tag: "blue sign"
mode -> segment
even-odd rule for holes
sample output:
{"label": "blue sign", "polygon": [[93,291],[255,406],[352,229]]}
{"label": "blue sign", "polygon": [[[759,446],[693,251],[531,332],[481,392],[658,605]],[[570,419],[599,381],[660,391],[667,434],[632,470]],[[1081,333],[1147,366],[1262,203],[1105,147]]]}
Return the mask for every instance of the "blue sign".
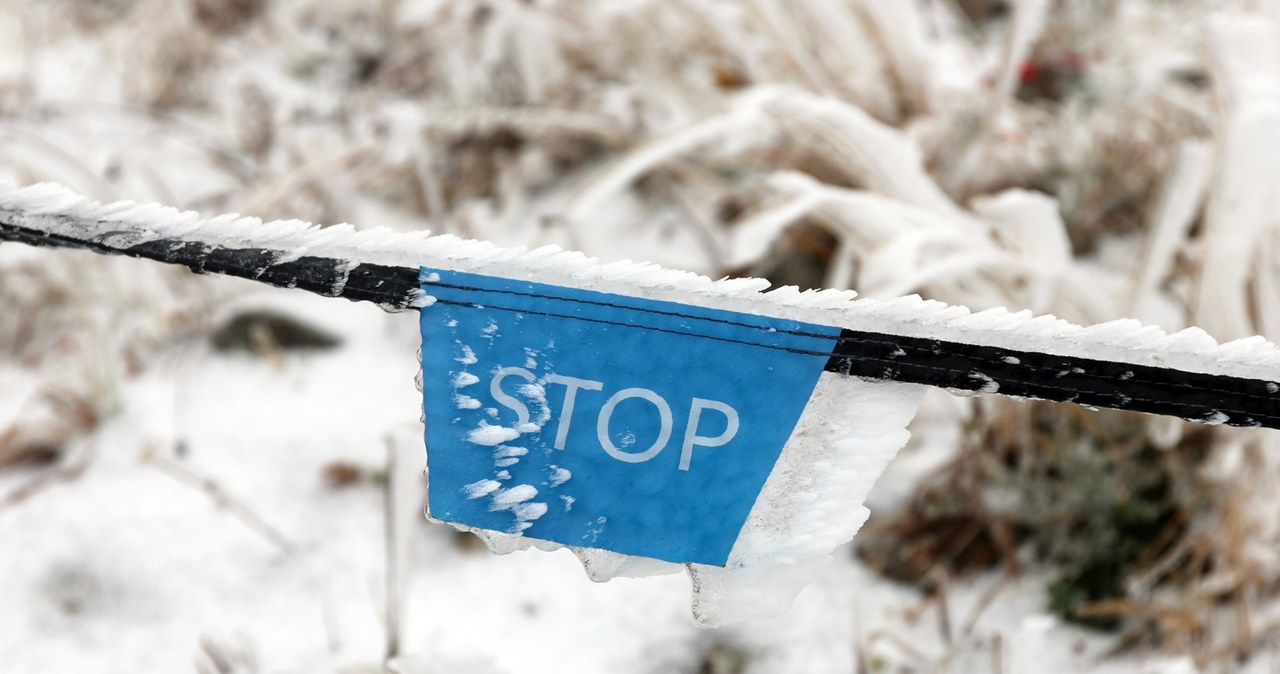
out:
{"label": "blue sign", "polygon": [[423,268],[422,289],[436,301],[420,311],[430,515],[441,520],[555,542],[665,560],[723,566],[751,508],[806,405],[840,332],[834,327],[480,275]]}

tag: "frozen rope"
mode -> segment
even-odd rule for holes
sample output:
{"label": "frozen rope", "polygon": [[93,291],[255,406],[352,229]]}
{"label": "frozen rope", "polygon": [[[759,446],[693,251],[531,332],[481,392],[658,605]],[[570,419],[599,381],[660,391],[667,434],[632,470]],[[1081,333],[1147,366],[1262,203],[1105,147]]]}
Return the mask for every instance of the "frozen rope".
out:
{"label": "frozen rope", "polygon": [[[1134,354],[1128,358],[1115,360],[1040,348],[1011,348],[1022,327],[1008,328],[1012,336],[1005,344],[977,343],[951,338],[961,332],[939,328],[938,338],[848,326],[857,316],[845,321],[825,369],[848,376],[929,385],[961,393],[996,394],[1174,416],[1191,421],[1238,426],[1280,428],[1280,385],[1274,366],[1275,348],[1267,343],[1259,344],[1258,370],[1271,378],[1240,376],[1241,364],[1216,344],[1206,350],[1195,368],[1177,366],[1178,358],[1159,353],[1159,340],[1148,340],[1147,352],[1133,339],[1116,339],[1110,350]],[[278,226],[227,216],[209,219],[156,206],[90,204],[59,187],[42,185],[22,190],[0,190],[0,240],[44,247],[73,248],[179,264],[197,273],[217,273],[349,300],[373,302],[389,310],[411,309],[425,302],[417,265],[369,261],[371,247],[358,244],[359,234],[284,223]],[[455,240],[456,247],[484,247],[471,257],[477,267],[502,259],[535,255]],[[395,246],[384,238],[401,236],[409,249],[443,237],[383,234],[378,244]],[[615,287],[647,267],[615,268]],[[929,324],[903,319],[904,326],[927,333]],[[467,256],[452,255],[452,261],[466,270]],[[212,236],[221,226],[235,236]],[[1141,357],[1169,366],[1135,362]],[[1037,319],[1013,317],[1028,326]],[[350,237],[349,249],[343,250],[343,237]],[[597,267],[604,276],[615,267]],[[501,311],[500,301],[485,306]]]}

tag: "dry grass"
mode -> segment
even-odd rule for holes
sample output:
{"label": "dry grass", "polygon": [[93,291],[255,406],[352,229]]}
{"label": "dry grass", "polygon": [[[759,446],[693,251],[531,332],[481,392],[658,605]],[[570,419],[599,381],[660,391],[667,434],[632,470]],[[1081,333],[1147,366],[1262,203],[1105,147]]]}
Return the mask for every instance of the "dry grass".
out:
{"label": "dry grass", "polygon": [[1202,663],[1253,652],[1263,641],[1250,626],[1256,599],[1275,591],[1280,577],[1250,557],[1251,507],[1231,485],[1210,468],[1222,446],[1241,439],[1237,432],[1182,423],[1153,435],[1145,416],[1116,412],[1090,412],[1062,404],[1000,402],[980,405],[956,459],[921,484],[903,512],[874,518],[857,537],[858,556],[888,577],[937,591],[937,576],[962,577],[996,569],[1016,575],[1028,564],[1053,570],[1054,579],[1046,589],[1046,605],[1070,621],[1120,632],[1119,648],[1138,648],[1190,655]]}

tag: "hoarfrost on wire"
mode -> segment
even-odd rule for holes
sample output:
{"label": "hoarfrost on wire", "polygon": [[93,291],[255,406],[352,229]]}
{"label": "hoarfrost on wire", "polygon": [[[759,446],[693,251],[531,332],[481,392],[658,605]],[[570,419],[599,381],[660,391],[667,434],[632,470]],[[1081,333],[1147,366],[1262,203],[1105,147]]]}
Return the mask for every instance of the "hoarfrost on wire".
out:
{"label": "hoarfrost on wire", "polygon": [[[885,300],[855,299],[849,291],[800,292],[786,287],[762,294],[763,285],[751,279],[714,280],[694,274],[629,262],[606,265],[579,253],[549,249],[504,249],[490,243],[464,240],[446,235],[428,236],[336,226],[322,229],[296,220],[264,224],[256,218],[206,218],[158,205],[102,204],[88,201],[58,185],[43,184],[22,188],[0,186],[0,215],[5,221],[92,243],[105,237],[98,223],[113,222],[112,245],[134,245],[171,238],[222,246],[258,245],[278,252],[277,264],[300,250],[338,260],[409,267],[432,266],[686,303],[707,307],[759,313],[869,331],[1100,360],[1159,366],[1272,381],[1280,380],[1280,350],[1267,340],[1251,338],[1220,344],[1196,327],[1172,333],[1127,320],[1084,327],[1048,315],[1034,316],[998,308],[977,312],[911,296]],[[753,105],[810,106],[813,115],[827,115],[832,102],[784,88],[757,92]],[[828,194],[832,188],[816,186],[809,178],[790,176],[788,189],[818,191],[817,202],[867,200],[866,208],[885,208],[875,195]],[[977,230],[984,226],[924,188],[921,199],[934,205],[910,216],[929,220],[955,216]],[[902,220],[904,205],[884,211],[890,221]],[[251,232],[271,232],[270,239],[254,240]],[[490,335],[500,329],[496,321],[483,330]],[[435,301],[424,295],[419,303]]]}

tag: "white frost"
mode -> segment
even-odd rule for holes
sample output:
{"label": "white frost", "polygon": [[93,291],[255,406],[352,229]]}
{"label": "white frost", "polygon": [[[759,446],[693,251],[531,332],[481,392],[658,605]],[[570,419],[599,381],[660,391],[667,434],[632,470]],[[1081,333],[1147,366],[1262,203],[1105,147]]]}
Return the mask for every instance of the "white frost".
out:
{"label": "white frost", "polygon": [[969,378],[982,382],[980,387],[974,393],[986,395],[999,392],[999,385],[994,379],[987,375],[977,372],[969,373]]}
{"label": "white frost", "polygon": [[509,488],[500,490],[493,495],[489,506],[491,510],[499,510],[510,509],[516,505],[529,500],[537,496],[538,491],[533,485],[523,484]]}
{"label": "white frost", "polygon": [[548,510],[547,504],[539,502],[521,503],[511,507],[512,511],[521,522],[529,522],[537,519],[544,515]]}
{"label": "white frost", "polygon": [[[603,266],[581,253],[554,250],[524,251],[454,237],[396,233],[385,229],[321,228],[294,221],[263,223],[259,219],[227,216],[210,218],[157,205],[103,204],[89,201],[58,185],[42,184],[24,188],[0,187],[0,220],[86,242],[125,236],[131,245],[173,237],[205,244],[234,246],[244,241],[248,232],[271,232],[253,235],[265,250],[279,251],[278,263],[304,249],[310,255],[385,265],[454,269],[634,296],[641,292],[650,299],[789,318],[892,335],[927,338],[1081,358],[1147,365],[1280,382],[1280,349],[1265,340],[1246,340],[1220,345],[1199,329],[1170,334],[1134,321],[1117,321],[1085,328],[1057,318],[996,310],[979,312],[911,296],[887,300],[856,299],[844,290],[801,293],[793,289],[760,292],[768,284],[755,279],[715,279],[630,261]],[[787,90],[764,96],[771,106],[797,106],[795,91]],[[936,211],[959,211],[933,196],[925,195]],[[499,330],[496,322],[483,328],[488,338]],[[112,232],[104,234],[101,222],[115,222]]]}
{"label": "white frost", "polygon": [[572,473],[568,470],[562,467],[549,465],[550,475],[548,479],[548,485],[552,487],[557,487],[572,479]]}
{"label": "white frost", "polygon": [[[102,222],[116,223],[112,231],[136,244],[172,238],[215,245],[243,242],[248,231],[271,231],[261,242],[283,260],[303,249],[310,255],[411,268],[437,267],[761,315],[776,316],[891,335],[917,337],[1082,358],[1238,376],[1264,382],[1280,381],[1280,349],[1262,339],[1219,345],[1198,329],[1171,334],[1127,320],[1084,328],[1056,318],[997,310],[978,313],[912,296],[889,300],[855,300],[848,292],[801,292],[793,288],[761,293],[768,283],[744,279],[719,281],[649,265],[624,263],[602,266],[580,253],[551,251],[527,252],[444,236],[427,237],[373,230],[315,229],[298,222],[265,224],[251,218],[210,219],[161,207],[93,204],[59,187],[46,185],[23,189],[0,188],[0,221],[91,243],[104,239]],[[821,566],[832,550],[851,536],[867,515],[862,503],[872,480],[906,438],[905,428],[918,400],[920,388],[823,375],[813,397],[740,535],[727,568],[693,566],[697,621],[708,625],[781,611],[797,588]],[[593,578],[679,568],[592,551],[577,551]],[[471,442],[494,447],[519,436],[522,429],[483,425],[467,434]],[[479,382],[476,376],[464,372],[454,377],[457,388]],[[925,194],[930,211],[943,212],[952,207]],[[774,97],[769,105],[799,111],[800,104]],[[494,536],[499,545],[524,545],[522,538]],[[539,510],[526,506],[517,529]],[[910,193],[911,186],[895,185],[890,192]],[[491,338],[499,329],[494,322],[484,329]]]}
{"label": "white frost", "polygon": [[463,490],[468,499],[474,499],[486,496],[500,488],[502,484],[494,480],[481,480],[464,486]]}
{"label": "white frost", "polygon": [[509,510],[515,517],[515,523],[509,533],[518,533],[530,527],[532,522],[545,515],[549,508],[546,503],[532,501],[538,494],[538,490],[533,485],[523,484],[498,491],[491,497],[489,508],[492,511]]}
{"label": "white frost", "polygon": [[528,448],[508,445],[500,445],[494,450],[493,457],[496,459],[501,459],[524,456],[528,453]]}
{"label": "white frost", "polygon": [[476,409],[481,406],[481,402],[477,399],[470,396],[458,394],[453,396],[453,400],[457,409]]}
{"label": "white frost", "polygon": [[1230,420],[1230,417],[1226,414],[1220,411],[1215,411],[1200,421],[1200,422],[1209,425],[1220,425],[1225,423]]}
{"label": "white frost", "polygon": [[468,441],[475,444],[487,446],[494,446],[519,437],[520,433],[515,429],[506,427],[489,425],[482,422],[481,426],[473,430],[468,433]]}

